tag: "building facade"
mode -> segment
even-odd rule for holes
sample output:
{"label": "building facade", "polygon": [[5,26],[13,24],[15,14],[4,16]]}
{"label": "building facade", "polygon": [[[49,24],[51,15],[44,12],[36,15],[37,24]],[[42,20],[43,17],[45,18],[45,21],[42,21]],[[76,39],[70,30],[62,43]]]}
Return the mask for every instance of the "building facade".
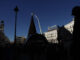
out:
{"label": "building facade", "polygon": [[44,34],[48,41],[49,42],[54,43],[58,43],[57,36],[58,30],[58,26],[53,26],[48,28],[48,32],[45,32]]}
{"label": "building facade", "polygon": [[67,29],[72,35],[73,31],[74,21],[74,18],[71,22],[65,25],[64,24],[65,29]]}
{"label": "building facade", "polygon": [[[67,37],[67,40],[69,40],[70,37],[71,37],[71,35],[69,35],[69,32],[72,34],[73,33],[74,19],[69,23],[68,24],[64,25],[64,27],[63,26],[62,27],[59,27],[55,25],[54,26],[48,28],[48,31],[44,33],[44,34],[48,41],[48,42],[51,42],[51,43],[58,43],[58,39],[57,39],[59,36],[62,36],[60,37],[62,40],[66,39],[65,37]],[[70,31],[68,32],[68,31]],[[58,35],[58,34],[60,34]],[[67,35],[68,35],[68,36]],[[62,38],[61,38],[62,37]]]}
{"label": "building facade", "polygon": [[26,39],[26,38],[22,36],[20,37],[16,37],[16,43],[19,44],[24,44],[24,42]]}

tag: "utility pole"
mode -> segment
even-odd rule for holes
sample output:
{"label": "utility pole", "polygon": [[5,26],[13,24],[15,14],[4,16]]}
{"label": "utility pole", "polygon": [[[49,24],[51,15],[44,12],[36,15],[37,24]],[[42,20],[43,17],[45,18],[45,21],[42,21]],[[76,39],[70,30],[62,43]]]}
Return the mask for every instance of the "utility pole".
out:
{"label": "utility pole", "polygon": [[16,30],[17,18],[17,14],[19,10],[17,6],[16,7],[15,9],[14,7],[15,15],[15,28],[14,37],[14,41],[15,39],[14,43],[16,43]]}

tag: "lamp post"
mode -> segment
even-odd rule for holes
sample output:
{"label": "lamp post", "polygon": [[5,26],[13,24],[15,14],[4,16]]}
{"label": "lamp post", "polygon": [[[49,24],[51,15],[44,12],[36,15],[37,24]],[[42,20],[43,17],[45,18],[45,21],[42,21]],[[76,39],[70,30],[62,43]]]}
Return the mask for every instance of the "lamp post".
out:
{"label": "lamp post", "polygon": [[15,9],[14,7],[15,15],[15,28],[14,37],[14,41],[15,39],[14,43],[16,43],[16,30],[17,18],[17,14],[19,10],[17,6],[16,7]]}

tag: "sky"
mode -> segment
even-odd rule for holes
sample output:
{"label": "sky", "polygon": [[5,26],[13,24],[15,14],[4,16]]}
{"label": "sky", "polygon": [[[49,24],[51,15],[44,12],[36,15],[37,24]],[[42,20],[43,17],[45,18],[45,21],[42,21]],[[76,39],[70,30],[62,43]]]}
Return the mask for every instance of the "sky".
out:
{"label": "sky", "polygon": [[[6,36],[11,40],[9,41],[14,41],[14,30],[15,18],[15,14],[14,9],[16,6],[17,5],[19,9],[17,20],[17,34],[15,35],[20,36],[28,37],[27,36],[27,35],[30,23],[31,17],[31,13],[34,12],[38,17],[39,18],[42,30],[42,32],[45,32],[49,29],[47,28],[54,25],[58,25],[61,26],[66,24],[70,22],[70,20],[71,22],[73,17],[72,14],[72,8],[76,6],[80,6],[80,0],[0,0],[0,21],[3,20],[5,25],[3,26],[5,26],[4,29],[5,29],[4,32]],[[36,18],[34,16],[34,19],[36,27],[38,33],[40,33],[39,30],[38,22]]]}

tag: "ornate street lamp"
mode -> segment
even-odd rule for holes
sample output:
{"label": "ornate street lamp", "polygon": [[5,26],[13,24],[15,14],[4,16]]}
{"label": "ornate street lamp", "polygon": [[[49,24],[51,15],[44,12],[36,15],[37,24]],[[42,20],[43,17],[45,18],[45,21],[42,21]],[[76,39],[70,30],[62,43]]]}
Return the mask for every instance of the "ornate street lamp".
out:
{"label": "ornate street lamp", "polygon": [[17,14],[19,10],[17,6],[16,7],[15,9],[14,7],[15,15],[15,28],[14,39],[15,40],[14,43],[16,43],[16,30],[17,18]]}

